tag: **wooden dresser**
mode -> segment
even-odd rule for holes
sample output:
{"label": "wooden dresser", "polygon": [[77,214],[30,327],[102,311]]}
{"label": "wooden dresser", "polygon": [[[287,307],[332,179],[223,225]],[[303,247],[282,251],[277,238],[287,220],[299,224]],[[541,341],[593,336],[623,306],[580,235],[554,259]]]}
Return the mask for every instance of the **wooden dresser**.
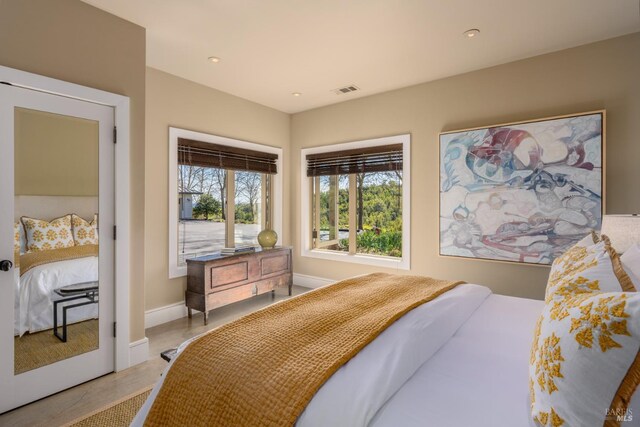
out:
{"label": "wooden dresser", "polygon": [[292,285],[292,258],[291,247],[277,247],[272,249],[258,249],[254,252],[223,256],[219,254],[187,259],[187,289],[185,293],[185,302],[188,309],[188,317],[192,318],[192,309],[203,312],[205,326],[208,322],[208,313],[212,309],[268,292],[274,293],[276,287],[288,287],[288,294],[291,295]]}

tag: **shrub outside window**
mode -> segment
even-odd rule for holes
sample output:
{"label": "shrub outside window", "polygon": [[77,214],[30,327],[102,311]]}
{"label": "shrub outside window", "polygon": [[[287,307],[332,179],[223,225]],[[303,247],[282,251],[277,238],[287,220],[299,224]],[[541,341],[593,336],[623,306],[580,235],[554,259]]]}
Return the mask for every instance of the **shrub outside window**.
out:
{"label": "shrub outside window", "polygon": [[[302,170],[307,172],[302,178],[303,200],[303,246],[302,255],[306,256],[409,269],[409,161],[409,134],[393,137],[383,138],[302,150]],[[308,206],[305,210],[305,199]]]}

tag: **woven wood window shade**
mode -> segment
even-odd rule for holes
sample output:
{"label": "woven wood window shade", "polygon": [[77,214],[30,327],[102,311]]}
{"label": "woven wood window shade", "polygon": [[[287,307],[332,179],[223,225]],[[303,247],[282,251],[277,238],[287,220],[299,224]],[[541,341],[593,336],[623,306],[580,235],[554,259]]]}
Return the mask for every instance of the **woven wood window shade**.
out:
{"label": "woven wood window shade", "polygon": [[388,145],[323,153],[312,154],[306,155],[307,165],[307,177],[319,176],[359,173],[368,172],[379,172],[403,170],[403,144],[392,144]]}
{"label": "woven wood window shade", "polygon": [[210,143],[182,138],[178,138],[178,164],[183,165],[217,168],[264,173],[269,174],[277,174],[277,169],[276,162],[278,158],[277,154],[263,152]]}

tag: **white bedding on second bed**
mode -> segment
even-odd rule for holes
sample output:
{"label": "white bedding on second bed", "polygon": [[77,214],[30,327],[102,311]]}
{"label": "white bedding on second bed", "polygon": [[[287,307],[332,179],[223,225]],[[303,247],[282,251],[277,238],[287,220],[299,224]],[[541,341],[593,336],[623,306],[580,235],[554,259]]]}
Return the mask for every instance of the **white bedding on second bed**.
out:
{"label": "white bedding on second bed", "polygon": [[[32,268],[20,277],[19,269],[15,269],[15,318],[14,335],[22,335],[27,332],[34,332],[52,328],[53,322],[53,309],[52,298],[59,297],[52,291],[59,288],[73,284],[96,281],[98,280],[98,257],[86,257],[77,259],[54,262]],[[98,304],[90,304],[75,308],[68,310],[67,324],[98,317]],[[62,321],[60,316],[59,324]],[[61,316],[61,310],[58,314]]]}

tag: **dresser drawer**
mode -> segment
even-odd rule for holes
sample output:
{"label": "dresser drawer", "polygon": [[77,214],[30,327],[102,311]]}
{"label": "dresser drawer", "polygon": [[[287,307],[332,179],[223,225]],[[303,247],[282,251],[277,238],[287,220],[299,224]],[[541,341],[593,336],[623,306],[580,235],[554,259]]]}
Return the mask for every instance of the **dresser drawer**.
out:
{"label": "dresser drawer", "polygon": [[289,271],[289,267],[290,263],[289,254],[284,253],[274,256],[265,257],[260,260],[260,265],[261,277],[262,277],[274,274],[281,274]]}
{"label": "dresser drawer", "polygon": [[214,308],[245,299],[258,295],[272,291],[277,287],[284,286],[288,283],[286,278],[282,277],[274,280],[263,280],[245,284],[210,293],[206,297],[206,303],[208,309]]}
{"label": "dresser drawer", "polygon": [[217,287],[227,285],[243,282],[249,279],[249,261],[244,261],[238,263],[226,265],[210,267],[209,271],[210,279],[210,289],[212,290]]}

